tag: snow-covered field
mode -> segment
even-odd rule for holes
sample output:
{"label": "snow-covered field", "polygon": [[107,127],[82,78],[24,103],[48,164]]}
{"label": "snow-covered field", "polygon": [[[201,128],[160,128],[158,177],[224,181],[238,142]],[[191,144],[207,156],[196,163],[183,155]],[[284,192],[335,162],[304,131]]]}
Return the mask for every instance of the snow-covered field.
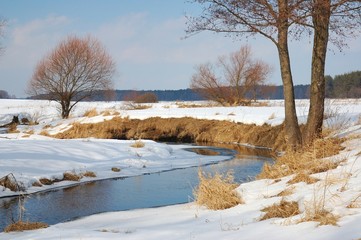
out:
{"label": "snow-covered field", "polygon": [[[326,173],[316,174],[322,181],[312,184],[298,183],[291,186],[286,182],[292,177],[285,177],[276,182],[272,180],[262,180],[241,184],[237,190],[246,203],[227,210],[217,211],[208,210],[193,203],[152,209],[146,209],[98,214],[74,221],[53,225],[46,229],[17,233],[0,233],[0,239],[267,239],[361,239],[361,162],[359,158],[361,151],[361,100],[328,100],[326,106],[326,117],[325,124],[333,128],[339,136],[346,136],[349,140],[344,143],[346,149],[334,158],[345,160],[339,167]],[[90,139],[58,140],[38,135],[46,125],[51,133],[67,129],[68,125],[74,122],[95,122],[112,117],[110,116],[83,117],[84,112],[95,107],[98,112],[107,111],[117,112],[123,117],[143,119],[156,116],[165,117],[188,117],[225,120],[238,122],[262,124],[267,123],[274,125],[281,123],[284,118],[283,101],[268,101],[265,107],[219,107],[179,108],[181,104],[173,102],[163,102],[151,105],[149,109],[137,110],[129,110],[129,105],[122,102],[114,102],[102,103],[98,102],[80,103],[68,120],[60,120],[56,103],[45,101],[13,100],[0,100],[0,125],[10,122],[14,115],[18,115],[20,119],[25,117],[32,121],[38,121],[39,125],[17,127],[20,132],[8,134],[3,131],[0,135],[0,178],[12,172],[18,180],[24,182],[28,192],[43,190],[50,187],[31,187],[32,183],[42,177],[56,178],[66,171],[80,172],[95,171],[98,179],[122,176],[129,176],[175,168],[192,166],[223,159],[218,156],[208,156],[201,159],[199,155],[182,150],[182,146],[171,146],[151,141],[142,140],[145,144],[145,148],[134,148],[130,146],[135,141],[123,141]],[[293,188],[293,193],[285,198],[290,201],[298,201],[302,214],[286,219],[273,219],[258,221],[263,214],[260,210],[280,201],[282,197],[273,197],[287,188]],[[307,222],[297,223],[304,213],[306,208],[322,198],[327,210],[340,217],[337,226],[320,226],[315,222]],[[297,101],[297,111],[301,123],[306,120],[308,101]],[[0,196],[6,196],[13,193],[0,187]],[[114,166],[122,169],[118,174],[109,170]],[[74,182],[59,182],[54,187],[63,186]],[[94,180],[84,177],[81,181]]]}

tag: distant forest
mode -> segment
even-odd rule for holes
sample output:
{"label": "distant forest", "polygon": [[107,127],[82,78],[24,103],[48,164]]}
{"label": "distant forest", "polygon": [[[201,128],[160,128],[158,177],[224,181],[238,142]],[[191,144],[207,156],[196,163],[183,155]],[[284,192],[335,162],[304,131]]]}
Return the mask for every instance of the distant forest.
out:
{"label": "distant forest", "polygon": [[[326,98],[361,98],[361,70],[340,75],[336,75],[334,78],[330,76],[326,76]],[[151,93],[156,95],[159,101],[189,101],[206,100],[200,94],[193,90],[188,88],[189,89],[173,90],[116,90],[114,96],[111,96],[111,99],[120,100],[125,100],[131,95],[141,95],[147,93]],[[266,86],[257,86],[257,99],[283,99],[283,86]],[[309,99],[310,85],[295,85],[294,89],[295,99]],[[90,100],[99,100],[97,101],[105,100],[104,93],[100,93]],[[253,93],[249,93],[250,97]]]}
{"label": "distant forest", "polygon": [[[192,101],[205,100],[205,98],[195,91],[191,89],[183,89],[179,90],[117,90],[114,92],[109,93],[109,92],[100,91],[87,101],[95,101],[124,100],[129,99],[129,96],[140,95],[147,93],[151,93],[157,96],[158,101]],[[326,98],[361,98],[361,71],[355,71],[353,72],[347,73],[340,75],[336,75],[334,78],[330,76],[326,76]],[[283,99],[283,86],[258,86],[256,91],[257,93],[256,99]],[[309,99],[309,93],[310,85],[297,85],[294,87],[295,99]],[[6,91],[0,90],[0,98],[15,98],[15,96],[10,96]],[[250,97],[254,93],[249,93]],[[37,99],[45,97],[41,97],[36,97]]]}

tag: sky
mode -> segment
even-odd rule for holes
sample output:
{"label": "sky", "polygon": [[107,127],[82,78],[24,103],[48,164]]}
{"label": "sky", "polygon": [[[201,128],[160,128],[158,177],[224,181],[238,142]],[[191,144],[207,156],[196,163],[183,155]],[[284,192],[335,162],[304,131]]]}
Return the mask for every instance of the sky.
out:
{"label": "sky", "polygon": [[[0,42],[4,50],[0,56],[0,90],[5,90],[10,94],[20,98],[27,97],[25,91],[28,83],[38,62],[57,46],[60,42],[70,35],[82,37],[89,35],[99,39],[116,63],[117,72],[113,79],[115,89],[150,90],[184,89],[189,87],[190,81],[197,65],[209,62],[214,62],[220,56],[236,51],[243,45],[250,45],[255,58],[260,59],[271,65],[273,69],[272,75],[268,78],[271,84],[281,85],[278,56],[275,46],[268,40],[261,38],[230,38],[220,34],[205,32],[186,38],[186,15],[195,16],[200,13],[200,6],[185,0],[56,0],[0,0],[0,17],[7,20],[7,26]],[[336,48],[330,48],[327,59],[326,68],[326,74],[333,76],[352,71],[361,70],[361,37],[348,40],[349,46],[341,52]],[[295,84],[309,84],[310,74],[312,39],[308,38],[299,41],[291,41],[290,46],[291,58]]]}

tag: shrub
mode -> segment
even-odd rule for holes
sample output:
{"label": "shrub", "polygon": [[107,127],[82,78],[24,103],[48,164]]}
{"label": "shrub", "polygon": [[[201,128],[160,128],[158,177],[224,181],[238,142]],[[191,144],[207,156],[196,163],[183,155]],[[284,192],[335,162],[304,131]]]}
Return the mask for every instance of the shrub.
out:
{"label": "shrub", "polygon": [[199,179],[199,184],[198,188],[194,192],[194,194],[196,199],[196,203],[200,205],[204,205],[208,208],[214,210],[220,210],[230,208],[239,204],[244,203],[240,197],[234,190],[238,185],[233,183],[233,175],[229,171],[225,176],[217,173],[213,176],[209,175],[205,175],[200,169],[198,173]]}

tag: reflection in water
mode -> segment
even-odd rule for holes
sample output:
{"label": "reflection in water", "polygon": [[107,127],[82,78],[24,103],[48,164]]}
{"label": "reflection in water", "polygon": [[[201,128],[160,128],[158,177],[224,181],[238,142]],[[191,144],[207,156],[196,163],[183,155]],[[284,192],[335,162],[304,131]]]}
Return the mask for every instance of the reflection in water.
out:
{"label": "reflection in water", "polygon": [[[24,220],[45,222],[49,224],[53,224],[97,213],[162,206],[189,202],[192,197],[192,189],[198,185],[198,168],[196,167],[133,177],[92,182],[57,190],[30,195],[26,200],[25,205],[26,211],[24,216]],[[231,160],[212,165],[202,167],[202,171],[224,173],[231,169],[234,173],[234,178],[238,183],[248,181],[258,174],[262,167],[265,161],[270,161],[269,158],[258,156],[251,156],[247,154],[242,154],[242,158],[237,157]],[[0,200],[0,230],[10,223],[11,216],[17,216],[18,206],[18,198],[5,198]],[[234,151],[226,150],[220,153],[225,155],[234,154]],[[210,149],[214,152],[214,147]]]}

